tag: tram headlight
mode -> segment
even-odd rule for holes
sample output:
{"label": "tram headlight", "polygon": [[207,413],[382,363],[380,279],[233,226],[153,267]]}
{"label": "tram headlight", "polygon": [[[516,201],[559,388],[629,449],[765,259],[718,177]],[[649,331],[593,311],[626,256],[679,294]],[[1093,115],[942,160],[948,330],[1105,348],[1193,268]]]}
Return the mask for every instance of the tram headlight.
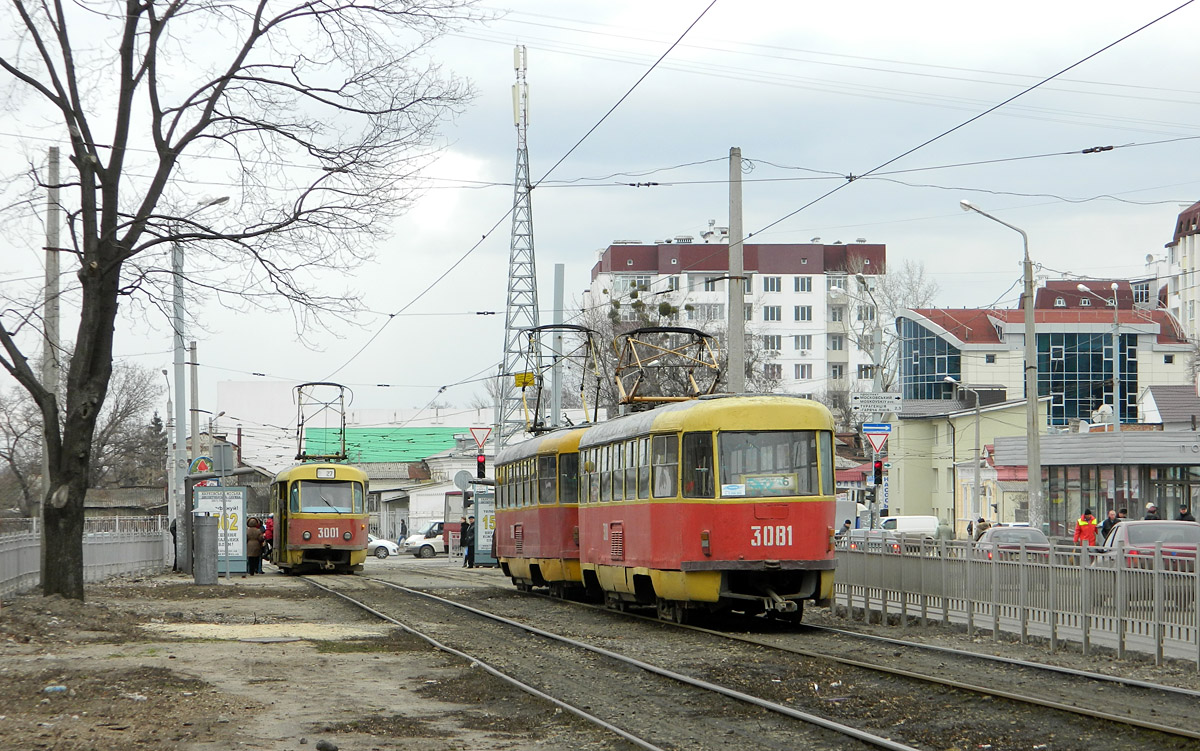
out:
{"label": "tram headlight", "polygon": [[302,534],[302,539],[306,541],[311,540],[312,535],[311,532],[306,530]]}
{"label": "tram headlight", "polygon": [[343,539],[347,541],[351,540],[352,536],[352,532],[348,531],[346,531],[343,535]]}

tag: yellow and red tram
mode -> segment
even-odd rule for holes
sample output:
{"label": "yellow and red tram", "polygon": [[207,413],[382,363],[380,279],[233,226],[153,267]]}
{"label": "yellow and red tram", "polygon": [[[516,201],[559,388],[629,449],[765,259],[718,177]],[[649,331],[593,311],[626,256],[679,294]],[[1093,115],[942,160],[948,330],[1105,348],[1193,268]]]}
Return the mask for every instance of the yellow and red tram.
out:
{"label": "yellow and red tram", "polygon": [[[682,620],[692,611],[770,612],[798,619],[806,601],[824,604],[831,599],[835,564],[833,418],[822,404],[798,396],[706,396],[535,439],[498,457],[498,493],[513,511],[528,509],[519,530],[526,540],[549,526],[561,538],[567,528],[577,529],[579,581],[574,580],[573,562],[564,556],[562,583],[601,593],[610,606],[620,608],[630,604],[657,606],[660,617]],[[553,584],[559,579],[524,575],[512,544],[497,549],[518,586]],[[539,514],[548,506],[531,502],[543,496],[558,498],[558,517]],[[562,472],[562,457],[576,455],[577,477]],[[564,501],[577,488],[577,509]],[[549,473],[550,457],[558,458],[558,472]],[[536,469],[544,458],[547,473]]]}
{"label": "yellow and red tram", "polygon": [[287,574],[318,570],[345,573],[361,571],[366,558],[368,537],[368,519],[365,501],[368,487],[366,472],[348,465],[331,463],[306,463],[289,468],[276,475],[271,488],[271,509],[275,520],[271,561]]}
{"label": "yellow and red tram", "polygon": [[586,429],[569,428],[540,436],[502,450],[496,458],[496,553],[503,571],[522,589],[538,586],[547,586],[558,595],[582,584],[579,557],[578,500],[579,464],[579,442]]}

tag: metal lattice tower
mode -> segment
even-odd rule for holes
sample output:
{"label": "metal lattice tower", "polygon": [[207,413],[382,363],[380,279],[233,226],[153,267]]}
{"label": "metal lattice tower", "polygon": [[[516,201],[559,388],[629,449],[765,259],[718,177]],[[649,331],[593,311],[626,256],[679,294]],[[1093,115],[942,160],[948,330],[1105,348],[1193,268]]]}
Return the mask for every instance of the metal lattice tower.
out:
{"label": "metal lattice tower", "polygon": [[539,323],[527,139],[528,109],[528,89],[525,81],[526,63],[526,47],[518,46],[514,51],[516,82],[513,88],[514,117],[518,142],[515,177],[506,314],[504,359],[500,369],[496,424],[496,444],[498,448],[523,435],[536,416],[526,414],[527,404],[537,402],[523,394],[523,389],[536,388],[532,373],[527,374],[527,335],[521,330],[537,327]]}

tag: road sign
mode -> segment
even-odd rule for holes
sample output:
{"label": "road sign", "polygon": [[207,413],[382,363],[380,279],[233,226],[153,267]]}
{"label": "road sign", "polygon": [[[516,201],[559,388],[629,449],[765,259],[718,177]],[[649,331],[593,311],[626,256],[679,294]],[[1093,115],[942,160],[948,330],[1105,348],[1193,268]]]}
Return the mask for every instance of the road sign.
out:
{"label": "road sign", "polygon": [[876,454],[878,454],[886,443],[892,428],[891,424],[862,424],[862,431],[870,443]]}
{"label": "road sign", "polygon": [[460,470],[454,477],[454,483],[457,488],[463,491],[468,490],[470,486],[471,474],[468,470]]}
{"label": "road sign", "polygon": [[859,392],[850,394],[851,410],[882,413],[887,412],[896,412],[900,409],[903,399],[900,393]]}
{"label": "road sign", "polygon": [[489,436],[493,428],[487,427],[482,428],[476,427],[472,427],[470,430],[471,434],[475,441],[478,448],[482,451]]}

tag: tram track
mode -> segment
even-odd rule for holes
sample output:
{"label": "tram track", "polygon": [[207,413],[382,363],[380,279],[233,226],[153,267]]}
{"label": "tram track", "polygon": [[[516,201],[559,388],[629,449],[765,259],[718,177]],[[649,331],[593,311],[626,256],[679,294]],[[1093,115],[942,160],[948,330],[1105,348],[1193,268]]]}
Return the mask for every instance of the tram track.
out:
{"label": "tram track", "polygon": [[[833,629],[804,626],[774,633],[768,628],[751,634],[665,623],[654,617],[625,613],[627,617],[643,620],[663,628],[682,628],[722,639],[783,652],[804,658],[834,662],[845,667],[879,673],[1048,711],[1075,715],[1086,723],[1124,727],[1132,734],[1160,734],[1167,747],[1191,748],[1200,736],[1200,722],[1194,711],[1200,692],[1073,669]],[[544,596],[548,600],[618,615],[610,609]],[[459,576],[457,572],[446,575],[450,580],[478,582],[479,576]],[[523,607],[517,602],[507,609],[518,613]],[[925,654],[921,659],[910,658],[914,650]],[[1079,747],[1098,748],[1091,743]]]}
{"label": "tram track", "polygon": [[[305,577],[310,584],[387,621],[510,684],[600,727],[643,749],[726,748],[732,744],[747,748],[884,749],[891,751],[917,751],[915,747],[837,721],[691,676],[589,643],[426,592],[368,577]],[[510,649],[488,653],[487,647],[507,643]],[[663,716],[688,720],[682,723],[665,723]]]}

